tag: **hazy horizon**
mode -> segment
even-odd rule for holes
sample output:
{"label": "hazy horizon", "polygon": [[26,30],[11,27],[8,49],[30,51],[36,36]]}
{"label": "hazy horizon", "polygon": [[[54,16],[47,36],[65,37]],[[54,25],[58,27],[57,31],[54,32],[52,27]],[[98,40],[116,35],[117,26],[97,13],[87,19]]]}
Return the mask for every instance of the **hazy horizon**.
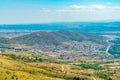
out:
{"label": "hazy horizon", "polygon": [[0,25],[34,25],[39,24],[37,25],[42,24],[54,24],[59,23],[57,24],[68,23],[109,23],[116,22],[120,22],[120,20],[112,20],[114,21],[109,20],[107,21],[74,21],[68,22],[70,21],[58,22],[46,22],[32,23],[33,22],[29,23],[0,23]]}

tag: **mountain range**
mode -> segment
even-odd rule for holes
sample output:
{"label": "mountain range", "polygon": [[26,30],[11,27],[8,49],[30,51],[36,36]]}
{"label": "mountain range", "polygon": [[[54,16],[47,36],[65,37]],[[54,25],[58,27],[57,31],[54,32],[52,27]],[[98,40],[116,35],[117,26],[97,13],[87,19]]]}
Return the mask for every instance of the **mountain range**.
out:
{"label": "mountain range", "polygon": [[49,30],[47,31],[54,30],[69,30],[85,33],[97,33],[101,32],[99,33],[108,32],[119,32],[120,30],[120,23],[119,21],[117,22],[63,22],[51,23],[37,24],[15,24],[11,25],[13,24],[9,25],[0,25],[0,30]]}

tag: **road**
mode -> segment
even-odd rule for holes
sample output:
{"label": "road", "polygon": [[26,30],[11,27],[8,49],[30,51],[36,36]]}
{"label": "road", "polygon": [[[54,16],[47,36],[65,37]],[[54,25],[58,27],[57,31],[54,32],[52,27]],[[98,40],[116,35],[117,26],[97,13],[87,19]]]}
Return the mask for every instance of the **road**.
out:
{"label": "road", "polygon": [[106,41],[108,45],[106,49],[106,53],[109,53],[109,50],[111,46],[111,43],[109,41],[113,39],[109,39],[107,40]]}
{"label": "road", "polygon": [[108,47],[107,45],[106,53],[109,53],[109,50],[111,46],[110,44]]}

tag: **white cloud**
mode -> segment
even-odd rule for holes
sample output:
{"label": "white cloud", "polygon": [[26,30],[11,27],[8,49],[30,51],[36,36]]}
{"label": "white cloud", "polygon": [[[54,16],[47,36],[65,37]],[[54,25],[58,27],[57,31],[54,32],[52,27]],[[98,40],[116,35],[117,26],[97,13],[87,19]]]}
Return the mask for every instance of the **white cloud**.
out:
{"label": "white cloud", "polygon": [[55,12],[65,13],[68,12],[75,12],[80,10],[76,10],[66,9],[62,9],[60,10],[55,10]]}
{"label": "white cloud", "polygon": [[[102,5],[94,4],[92,5],[73,5],[69,6],[73,9],[76,9],[89,10],[102,9],[115,9],[116,11],[116,9],[119,10],[120,10],[120,6],[110,5]],[[110,4],[110,3],[109,2],[109,4]]]}
{"label": "white cloud", "polygon": [[74,9],[87,9],[89,7],[82,5],[71,5],[70,7]]}
{"label": "white cloud", "polygon": [[[96,4],[93,4],[89,5],[73,5],[69,6],[66,8],[56,9],[42,8],[39,10],[43,13],[54,13],[52,12],[61,13],[77,13],[78,12],[79,14],[79,11],[87,11],[91,12],[98,11],[106,11],[110,10],[111,11],[120,10],[120,6],[118,5],[104,5]],[[110,4],[109,2],[108,4]]]}
{"label": "white cloud", "polygon": [[98,5],[91,5],[88,7],[95,9],[103,9],[108,8],[108,6]]}
{"label": "white cloud", "polygon": [[46,8],[42,8],[41,11],[44,12],[48,12],[48,13],[52,11]]}
{"label": "white cloud", "polygon": [[87,7],[86,6],[78,5],[74,5],[70,6],[71,8],[78,9],[86,9]]}
{"label": "white cloud", "polygon": [[70,7],[74,9],[101,9],[110,8],[108,6],[100,5],[94,4],[96,5],[71,5]]}

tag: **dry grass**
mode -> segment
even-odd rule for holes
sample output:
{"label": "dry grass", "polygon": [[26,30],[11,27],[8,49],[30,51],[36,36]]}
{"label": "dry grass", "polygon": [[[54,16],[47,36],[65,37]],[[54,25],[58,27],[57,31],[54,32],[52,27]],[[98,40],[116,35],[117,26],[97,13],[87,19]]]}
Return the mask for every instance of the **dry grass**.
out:
{"label": "dry grass", "polygon": [[[16,60],[10,58],[10,56],[2,55],[0,55],[0,80],[71,80],[75,77],[84,78],[82,79],[89,80],[106,80],[95,75],[95,72],[97,72],[93,69],[84,69],[79,66],[75,66],[82,63],[78,61],[79,62],[73,61],[73,64],[68,64],[62,63],[56,64],[58,63],[53,63],[54,61],[50,63],[51,62],[42,61],[44,62],[24,62],[24,61],[20,59],[16,59]],[[28,52],[18,52],[12,51],[8,51],[2,54],[13,54],[17,56],[32,57],[34,56]],[[120,73],[116,73],[116,74],[110,77],[114,80],[120,80]],[[88,61],[85,62],[93,64],[95,61],[94,59],[88,59],[84,58]],[[95,60],[97,61],[95,62],[100,62],[100,60]],[[65,60],[58,60],[63,62]],[[57,60],[59,59],[55,59],[53,60]],[[106,60],[103,61],[106,62]]]}

